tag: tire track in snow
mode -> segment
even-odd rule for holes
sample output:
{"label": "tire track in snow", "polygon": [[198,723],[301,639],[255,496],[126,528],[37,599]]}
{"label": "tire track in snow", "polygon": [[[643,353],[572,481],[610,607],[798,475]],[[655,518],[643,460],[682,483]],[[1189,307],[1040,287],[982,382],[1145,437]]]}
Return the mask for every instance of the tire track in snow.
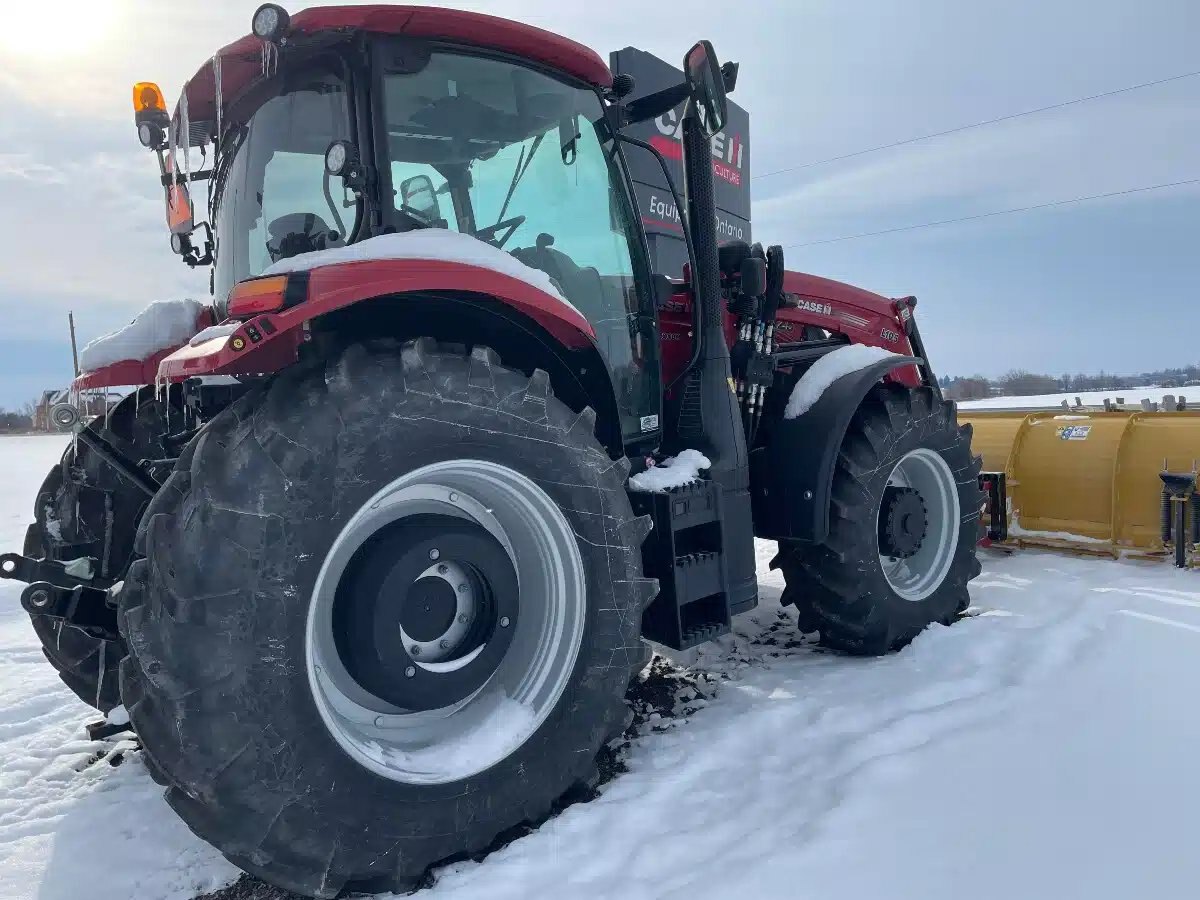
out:
{"label": "tire track in snow", "polygon": [[[685,897],[728,895],[726,872],[769,864],[770,858],[817,840],[861,780],[882,775],[901,777],[925,748],[997,719],[1029,687],[1080,661],[1098,628],[1090,611],[1079,601],[1046,611],[1045,619],[981,615],[949,628],[936,625],[900,654],[879,660],[853,660],[828,654],[796,635],[793,614],[777,608],[778,586],[764,573],[764,607],[739,621],[737,634],[687,654],[671,654],[683,670],[721,678],[719,695],[684,724],[659,734],[641,736],[630,749],[629,772],[609,785],[595,803],[570,809],[540,832],[506,848],[479,864],[463,863],[441,870],[433,896],[514,898],[557,887],[572,896]],[[1046,618],[1057,632],[1052,643],[1035,640]],[[1016,577],[1004,580],[1020,591],[1033,583]],[[600,841],[607,849],[603,859],[590,852]]]}

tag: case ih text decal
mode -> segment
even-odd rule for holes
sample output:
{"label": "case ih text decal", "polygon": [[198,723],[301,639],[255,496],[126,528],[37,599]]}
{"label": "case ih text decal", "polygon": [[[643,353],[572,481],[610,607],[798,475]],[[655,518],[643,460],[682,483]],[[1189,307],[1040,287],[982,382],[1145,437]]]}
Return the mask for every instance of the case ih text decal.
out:
{"label": "case ih text decal", "polygon": [[810,312],[826,316],[832,316],[832,308],[830,304],[801,298],[797,304],[797,308],[802,311]]}
{"label": "case ih text decal", "polygon": [[[744,156],[744,138],[740,135],[727,136],[725,132],[719,132],[711,138],[712,154],[714,158],[713,171],[716,176],[735,186],[740,187],[743,181],[742,172]],[[655,119],[655,124],[660,134],[649,141],[667,159],[682,159],[681,133],[682,129],[682,119],[674,109]]]}

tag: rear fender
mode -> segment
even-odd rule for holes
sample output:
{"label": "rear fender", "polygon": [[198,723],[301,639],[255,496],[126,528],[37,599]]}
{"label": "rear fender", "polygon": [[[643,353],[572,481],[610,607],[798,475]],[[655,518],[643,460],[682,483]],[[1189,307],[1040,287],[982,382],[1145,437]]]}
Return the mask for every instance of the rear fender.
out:
{"label": "rear fender", "polygon": [[295,362],[309,322],[355,304],[385,296],[394,296],[399,303],[420,293],[452,291],[491,297],[533,320],[560,343],[572,349],[594,347],[595,331],[579,311],[561,299],[517,278],[485,268],[440,260],[393,259],[340,263],[290,275],[288,279],[307,280],[304,299],[289,308],[251,317],[230,334],[182,348],[161,361],[157,372],[159,380],[176,381],[199,375],[271,374]]}
{"label": "rear fender", "polygon": [[[776,403],[764,430],[764,438],[750,455],[751,481],[755,536],[767,539],[821,542],[828,536],[829,526],[830,494],[837,455],[853,417],[872,386],[897,368],[920,364],[920,359],[909,356],[885,359],[846,375],[834,382],[808,411],[794,419],[783,419],[782,410],[790,390],[775,390],[781,401]],[[790,379],[785,385],[793,385],[796,379]]]}

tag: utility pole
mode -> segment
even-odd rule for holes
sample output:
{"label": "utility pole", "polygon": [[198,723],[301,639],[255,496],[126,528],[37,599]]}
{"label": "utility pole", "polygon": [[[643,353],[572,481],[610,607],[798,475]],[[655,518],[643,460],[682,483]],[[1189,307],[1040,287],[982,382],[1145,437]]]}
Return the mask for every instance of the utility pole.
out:
{"label": "utility pole", "polygon": [[68,314],[70,334],[71,348],[73,360],[74,374],[77,378],[80,373],[79,362],[73,313],[71,310]]}

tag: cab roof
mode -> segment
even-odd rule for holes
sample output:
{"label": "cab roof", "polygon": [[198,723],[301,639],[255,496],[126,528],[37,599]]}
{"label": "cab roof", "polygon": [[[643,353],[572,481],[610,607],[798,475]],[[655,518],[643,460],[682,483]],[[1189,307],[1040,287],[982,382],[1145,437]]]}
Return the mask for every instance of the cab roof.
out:
{"label": "cab roof", "polygon": [[[291,16],[290,33],[310,35],[322,31],[343,30],[444,40],[504,52],[559,71],[601,88],[611,87],[613,76],[606,63],[594,50],[562,36],[525,24],[488,15],[445,8],[381,4],[377,5],[313,7]],[[248,35],[218,51],[222,76],[222,99],[224,106],[261,75],[261,41],[253,35]],[[192,122],[211,121],[216,118],[214,68],[211,58],[198,70],[186,87],[189,117]]]}

